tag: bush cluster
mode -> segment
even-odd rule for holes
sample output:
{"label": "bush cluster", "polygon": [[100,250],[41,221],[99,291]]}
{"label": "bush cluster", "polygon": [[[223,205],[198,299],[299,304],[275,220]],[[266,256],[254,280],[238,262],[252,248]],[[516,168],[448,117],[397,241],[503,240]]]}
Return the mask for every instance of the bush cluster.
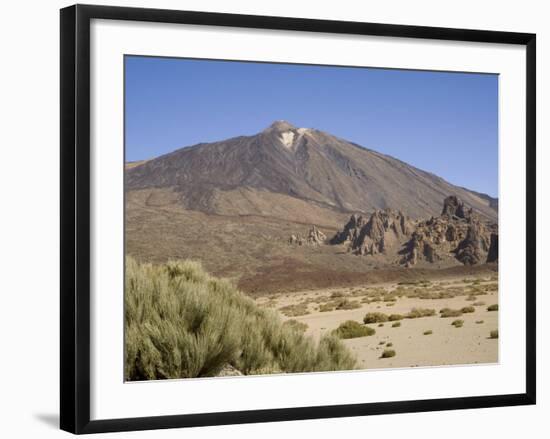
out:
{"label": "bush cluster", "polygon": [[283,324],[274,310],[258,307],[254,301],[244,295],[228,282],[211,277],[202,268],[200,264],[192,261],[172,261],[162,265],[140,264],[128,256],[126,260],[125,309],[125,377],[129,381],[142,380],[216,376],[225,366],[230,365],[244,374],[346,370],[355,368],[356,360],[338,338],[332,335],[324,335],[317,344],[294,324]]}

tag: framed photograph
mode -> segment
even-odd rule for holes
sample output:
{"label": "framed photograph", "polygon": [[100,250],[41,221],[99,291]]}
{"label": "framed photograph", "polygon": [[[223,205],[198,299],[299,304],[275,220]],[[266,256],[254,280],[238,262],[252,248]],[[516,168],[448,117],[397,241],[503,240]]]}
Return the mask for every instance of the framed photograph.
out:
{"label": "framed photograph", "polygon": [[73,434],[535,404],[535,34],[165,10],[76,5],[61,10],[61,428]]}

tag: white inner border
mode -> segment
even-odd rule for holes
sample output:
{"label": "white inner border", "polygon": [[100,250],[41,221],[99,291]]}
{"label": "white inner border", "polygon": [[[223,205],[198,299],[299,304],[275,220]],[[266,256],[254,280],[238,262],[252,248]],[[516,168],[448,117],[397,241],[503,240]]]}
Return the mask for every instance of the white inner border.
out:
{"label": "white inner border", "polygon": [[[520,393],[525,392],[525,234],[526,179],[525,170],[525,47],[519,46],[275,31],[117,21],[93,20],[91,27],[91,187],[92,194],[91,243],[91,419],[97,419],[310,406]],[[174,380],[161,382],[123,383],[123,54],[130,54],[401,68],[499,73],[500,249],[500,329],[499,364],[470,366],[346,372],[231,378]]]}

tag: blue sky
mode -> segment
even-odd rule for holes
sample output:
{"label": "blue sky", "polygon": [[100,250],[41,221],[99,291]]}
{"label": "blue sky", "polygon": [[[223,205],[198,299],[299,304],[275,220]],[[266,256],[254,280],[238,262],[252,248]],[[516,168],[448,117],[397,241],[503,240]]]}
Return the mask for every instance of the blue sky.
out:
{"label": "blue sky", "polygon": [[498,79],[497,75],[297,65],[197,60],[126,56],[125,75],[126,160],[131,161],[155,157],[185,146],[259,132],[275,120],[284,119],[299,127],[316,128],[400,159],[408,163],[441,176],[452,183],[494,196],[498,195]]}

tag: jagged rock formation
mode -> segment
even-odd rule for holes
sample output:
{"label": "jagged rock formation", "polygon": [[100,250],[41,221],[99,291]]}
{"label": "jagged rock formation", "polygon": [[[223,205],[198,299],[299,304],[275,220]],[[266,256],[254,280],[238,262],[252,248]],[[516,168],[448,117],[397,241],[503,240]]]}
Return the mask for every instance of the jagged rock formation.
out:
{"label": "jagged rock formation", "polygon": [[349,244],[348,249],[355,254],[364,255],[373,255],[384,252],[388,249],[397,246],[404,236],[408,236],[410,232],[412,223],[403,213],[394,211],[393,209],[376,210],[367,221],[361,216],[357,215],[353,215],[345,226],[343,230],[335,235],[331,240],[331,244],[340,244],[345,243]]}
{"label": "jagged rock formation", "polygon": [[441,216],[446,216],[450,218],[455,218],[453,217],[465,219],[470,217],[472,210],[466,211],[464,204],[460,199],[453,195],[446,198],[445,197],[443,209]]}
{"label": "jagged rock formation", "polygon": [[322,232],[315,226],[312,226],[310,229],[306,238],[299,234],[292,234],[289,240],[289,244],[294,245],[310,245],[314,246],[323,244],[326,240],[326,235]]}
{"label": "jagged rock formation", "polygon": [[358,215],[353,215],[343,229],[330,240],[331,244],[345,244],[350,252],[360,255],[372,255],[383,254],[389,257],[396,256],[395,262],[406,267],[412,266],[423,260],[429,263],[457,261],[465,265],[470,265],[498,261],[498,227],[495,223],[485,222],[471,209],[467,209],[462,201],[455,196],[449,196],[444,201],[441,216],[421,221],[413,222],[400,212],[391,209],[377,210],[367,219]]}

